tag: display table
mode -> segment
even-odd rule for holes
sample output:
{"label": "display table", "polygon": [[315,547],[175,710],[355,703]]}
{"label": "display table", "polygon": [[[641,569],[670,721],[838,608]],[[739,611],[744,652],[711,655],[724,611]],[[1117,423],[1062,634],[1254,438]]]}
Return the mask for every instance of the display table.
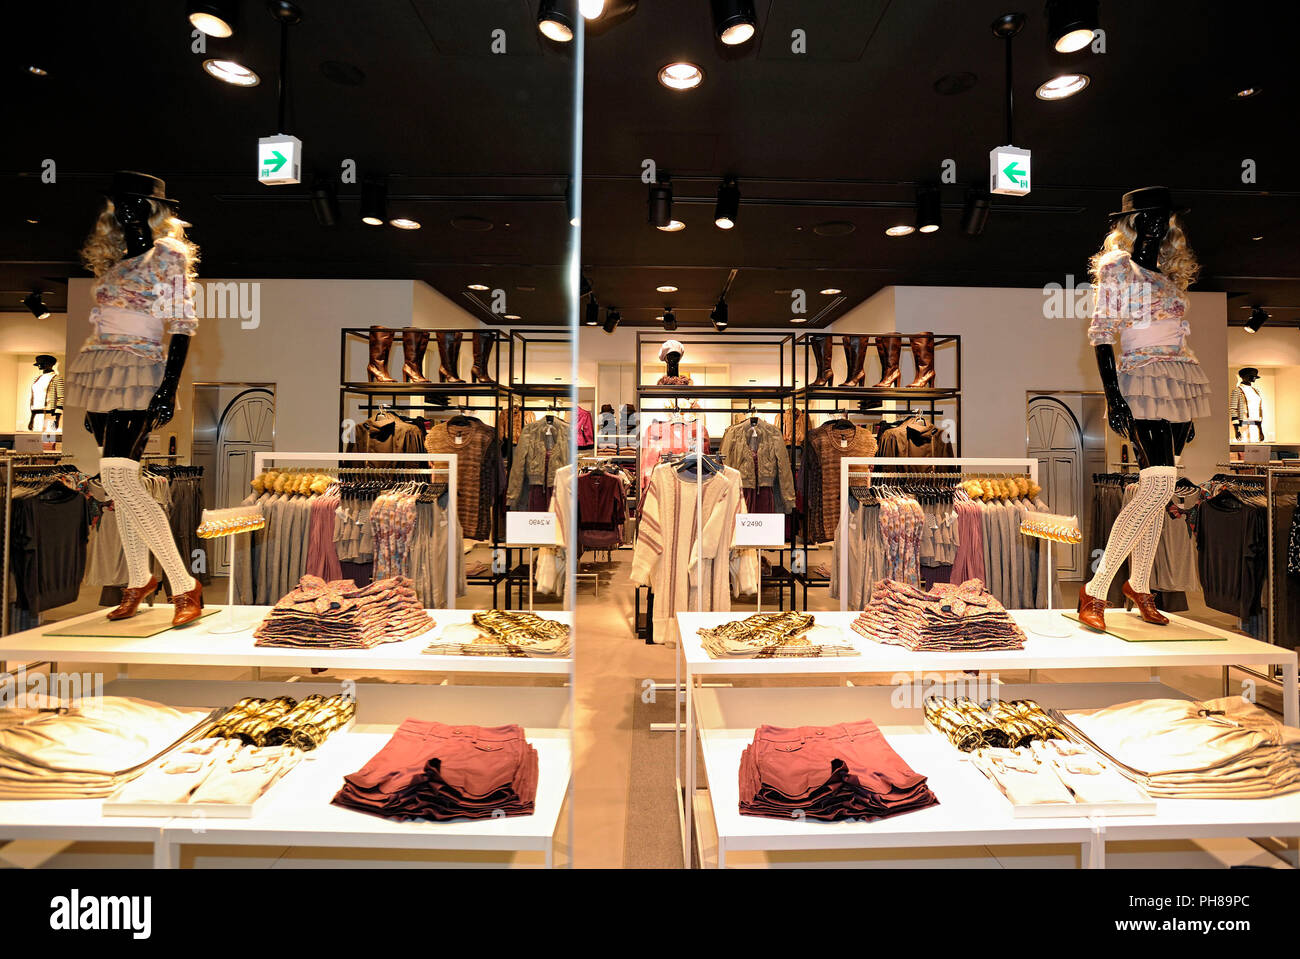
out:
{"label": "display table", "polygon": [[[705,679],[726,676],[783,677],[795,686],[807,678],[877,673],[895,674],[895,683],[922,683],[938,674],[968,671],[1033,671],[1041,669],[1104,669],[1130,667],[1259,666],[1282,664],[1284,723],[1300,725],[1300,694],[1297,689],[1297,652],[1200,624],[1194,624],[1222,637],[1222,641],[1130,643],[1108,634],[1095,633],[1065,619],[1060,610],[1014,610],[1009,612],[1028,636],[1024,650],[919,652],[871,641],[850,629],[856,612],[815,612],[816,623],[840,629],[842,642],[857,649],[860,655],[828,658],[712,659],[704,648],[697,631],[749,615],[743,611],[677,614],[681,653],[677,661],[677,685],[685,684],[684,724],[678,712],[678,728],[685,728],[684,762],[679,762],[678,792],[686,797],[681,810],[684,860],[690,862],[696,770],[696,700]],[[1054,625],[1065,624],[1070,634],[1061,638],[1038,637],[1031,632],[1034,625],[1050,621]],[[1137,692],[1128,698],[1146,698],[1154,694]],[[813,720],[798,720],[791,725],[806,725]]]}

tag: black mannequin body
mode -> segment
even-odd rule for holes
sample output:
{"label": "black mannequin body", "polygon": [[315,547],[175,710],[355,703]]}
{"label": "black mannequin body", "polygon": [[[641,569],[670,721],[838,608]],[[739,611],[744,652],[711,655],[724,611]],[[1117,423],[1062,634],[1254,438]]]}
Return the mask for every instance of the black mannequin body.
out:
{"label": "black mannequin body", "polygon": [[[150,432],[171,421],[174,415],[177,389],[188,351],[189,335],[171,335],[162,381],[146,410],[114,410],[107,412],[87,412],[84,428],[93,434],[105,457],[119,457],[140,460]],[[147,197],[127,194],[113,196],[115,214],[122,228],[128,259],[140,256],[152,249],[154,239],[149,222],[153,204]]]}
{"label": "black mannequin body", "polygon": [[665,361],[667,369],[667,376],[672,377],[679,377],[679,365],[682,354],[675,352],[670,352],[665,356]]}
{"label": "black mannequin body", "polygon": [[[1094,348],[1107,402],[1109,427],[1133,445],[1139,467],[1176,466],[1176,458],[1195,435],[1193,422],[1175,423],[1168,420],[1136,420],[1120,389],[1113,344],[1100,344]],[[1146,210],[1133,214],[1133,224],[1137,234],[1131,256],[1132,260],[1152,272],[1158,272],[1159,251],[1169,227],[1171,210]]]}
{"label": "black mannequin body", "polygon": [[[1238,375],[1239,380],[1242,386],[1250,387],[1259,378],[1259,372],[1257,368],[1247,367],[1239,370]],[[1234,419],[1232,424],[1235,439],[1240,440],[1242,437],[1242,429],[1243,425],[1250,425],[1252,421]],[[1259,427],[1260,423],[1256,420],[1252,425]]]}

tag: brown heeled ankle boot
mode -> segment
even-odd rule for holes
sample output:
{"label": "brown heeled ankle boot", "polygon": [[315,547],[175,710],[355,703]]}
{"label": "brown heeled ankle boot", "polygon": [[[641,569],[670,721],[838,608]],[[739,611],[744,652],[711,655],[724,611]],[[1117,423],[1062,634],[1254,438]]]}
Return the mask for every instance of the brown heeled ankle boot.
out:
{"label": "brown heeled ankle boot", "polygon": [[901,377],[900,362],[902,336],[895,334],[877,335],[876,344],[882,367],[882,379],[876,384],[874,388],[887,388],[897,386]]}
{"label": "brown heeled ankle boot", "polygon": [[810,337],[813,355],[817,368],[817,378],[807,385],[814,387],[832,385],[833,337],[828,335]]}
{"label": "brown heeled ankle boot", "polygon": [[1077,611],[1080,623],[1096,631],[1105,632],[1106,628],[1104,613],[1107,605],[1105,600],[1093,597],[1087,593],[1085,584],[1080,589]]}
{"label": "brown heeled ankle boot", "polygon": [[424,359],[430,337],[429,331],[415,328],[406,328],[401,331],[402,335],[403,362],[402,369],[403,381],[411,383],[428,383],[432,382],[423,374]]}
{"label": "brown heeled ankle boot", "polygon": [[440,382],[457,384],[466,382],[457,376],[460,347],[463,339],[463,333],[437,332],[436,337],[440,359],[439,374]]}
{"label": "brown heeled ankle boot", "polygon": [[128,587],[123,589],[121,603],[107,614],[108,619],[114,621],[126,619],[136,615],[140,603],[147,598],[152,608],[153,599],[160,586],[160,580],[153,575],[145,586],[137,588]]}
{"label": "brown heeled ankle boot", "polygon": [[1136,607],[1145,622],[1156,625],[1168,625],[1170,620],[1157,609],[1155,595],[1149,592],[1141,593],[1134,590],[1128,580],[1122,585],[1122,593],[1132,605]]}
{"label": "brown heeled ankle boot", "polygon": [[914,357],[916,376],[913,382],[909,384],[909,388],[928,388],[932,387],[935,375],[934,360],[934,334],[927,332],[909,336],[911,349]]}
{"label": "brown heeled ankle boot", "polygon": [[486,333],[472,333],[473,365],[471,369],[471,382],[492,384],[496,382],[488,372],[487,366],[496,338]]}
{"label": "brown heeled ankle boot", "polygon": [[173,595],[172,600],[175,609],[172,623],[173,627],[183,626],[200,618],[204,606],[203,599],[203,584],[196,582],[194,588],[184,593]]}
{"label": "brown heeled ankle boot", "polygon": [[840,386],[849,387],[863,386],[865,382],[865,364],[869,338],[862,336],[846,336],[843,339],[847,365],[847,376]]}
{"label": "brown heeled ankle boot", "polygon": [[388,360],[394,337],[393,331],[379,326],[371,326],[369,334],[369,362],[367,368],[369,382],[388,383],[395,382],[388,372]]}

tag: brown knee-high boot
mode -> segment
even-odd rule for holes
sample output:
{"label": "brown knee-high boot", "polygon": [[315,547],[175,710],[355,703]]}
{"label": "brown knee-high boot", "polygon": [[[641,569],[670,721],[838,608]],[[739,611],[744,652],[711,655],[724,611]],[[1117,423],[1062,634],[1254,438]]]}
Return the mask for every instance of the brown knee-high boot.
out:
{"label": "brown knee-high boot", "polygon": [[833,337],[829,335],[809,336],[813,355],[817,368],[817,378],[807,385],[812,386],[829,386],[832,382]]}
{"label": "brown knee-high boot", "polygon": [[909,384],[909,388],[928,388],[933,386],[935,376],[934,357],[934,334],[929,332],[910,335],[910,343],[915,362],[916,374],[914,381]]}
{"label": "brown knee-high boot", "polygon": [[459,365],[459,356],[460,348],[463,338],[463,333],[459,332],[454,333],[438,331],[437,336],[437,341],[440,360],[439,374],[441,383],[465,383],[457,376]]}
{"label": "brown knee-high boot", "polygon": [[471,371],[471,379],[473,383],[494,383],[495,381],[488,372],[488,363],[496,337],[489,334],[474,332],[472,336],[473,364]]}
{"label": "brown knee-high boot", "polygon": [[901,336],[896,334],[885,334],[877,336],[876,344],[882,367],[882,379],[876,384],[876,388],[896,387],[900,379]]}
{"label": "brown knee-high boot", "polygon": [[869,338],[864,336],[846,336],[842,337],[847,363],[847,378],[840,384],[847,387],[864,385],[866,355]]}
{"label": "brown knee-high boot", "polygon": [[388,360],[394,337],[393,331],[379,326],[371,326],[369,334],[369,362],[367,368],[369,382],[390,383],[395,382],[388,372]]}
{"label": "brown knee-high boot", "polygon": [[402,332],[403,362],[402,371],[404,381],[414,383],[427,383],[431,382],[423,373],[424,359],[430,337],[429,331],[415,328],[404,328]]}

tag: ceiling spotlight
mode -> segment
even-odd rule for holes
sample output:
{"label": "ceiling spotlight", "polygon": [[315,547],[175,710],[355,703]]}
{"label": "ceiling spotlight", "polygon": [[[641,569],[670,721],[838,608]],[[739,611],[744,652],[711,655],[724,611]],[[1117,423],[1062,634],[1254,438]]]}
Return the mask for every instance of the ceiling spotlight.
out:
{"label": "ceiling spotlight", "polygon": [[700,85],[703,78],[703,71],[698,65],[683,61],[677,61],[666,65],[659,70],[658,79],[661,84],[670,89],[680,91],[690,90]]}
{"label": "ceiling spotlight", "polygon": [[1259,331],[1270,319],[1270,315],[1260,306],[1256,306],[1252,308],[1250,316],[1244,326],[1246,332],[1254,334]]}
{"label": "ceiling spotlight", "polygon": [[840,288],[835,288],[831,287],[820,290],[820,295],[837,295],[843,292]]}
{"label": "ceiling spotlight", "polygon": [[1089,45],[1099,24],[1099,0],[1048,0],[1047,6],[1048,32],[1049,41],[1057,52],[1070,53],[1078,51]]}
{"label": "ceiling spotlight", "polygon": [[537,17],[539,31],[547,38],[557,42],[565,43],[573,41],[575,24],[573,0],[541,0]]}
{"label": "ceiling spotlight", "polygon": [[709,317],[718,333],[726,330],[728,326],[728,306],[725,299],[720,299]]}
{"label": "ceiling spotlight", "polygon": [[656,291],[662,293],[673,293],[677,292],[679,288],[674,285],[663,285],[656,287]]}
{"label": "ceiling spotlight", "polygon": [[1083,74],[1068,73],[1060,75],[1044,83],[1037,88],[1035,95],[1038,99],[1051,101],[1064,99],[1075,95],[1089,86],[1090,82],[1090,76]]}
{"label": "ceiling spotlight", "polygon": [[511,321],[517,321],[521,319],[521,316],[516,314],[505,314],[504,319]]}
{"label": "ceiling spotlight", "polygon": [[48,70],[36,65],[29,65],[26,70],[32,75],[41,77],[48,76]]}
{"label": "ceiling spotlight", "polygon": [[791,323],[796,324],[804,324],[808,322],[808,317],[803,314],[796,314],[791,317]]}
{"label": "ceiling spotlight", "polygon": [[960,229],[967,236],[979,236],[984,231],[990,211],[990,195],[987,191],[977,188],[972,188],[967,190],[964,201]]}
{"label": "ceiling spotlight", "polygon": [[664,232],[678,232],[685,229],[685,223],[679,220],[674,219],[669,221],[669,223],[663,226],[657,228]]}
{"label": "ceiling spotlight", "polygon": [[361,198],[361,218],[363,223],[372,226],[382,226],[387,220],[387,201],[386,180],[382,177],[369,177],[363,180]]}
{"label": "ceiling spotlight", "polygon": [[[1261,235],[1256,235],[1251,237],[1251,241],[1262,241],[1264,237]],[[30,220],[27,222],[32,223],[37,222],[33,220]]]}
{"label": "ceiling spotlight", "polygon": [[671,177],[665,173],[657,182],[649,185],[648,192],[648,222],[661,229],[668,227],[672,219],[672,194]]}
{"label": "ceiling spotlight", "polygon": [[421,224],[416,220],[408,218],[398,217],[390,220],[389,224],[394,227],[405,230],[417,230],[421,228]]}
{"label": "ceiling spotlight", "polygon": [[319,225],[326,228],[335,226],[339,218],[339,205],[334,181],[329,178],[322,178],[315,181],[312,187],[312,206]]}
{"label": "ceiling spotlight", "polygon": [[613,333],[617,327],[621,319],[620,313],[614,308],[607,308],[605,321],[603,325],[603,330],[607,333]]}
{"label": "ceiling spotlight", "polygon": [[234,0],[191,0],[187,4],[187,16],[190,24],[202,33],[212,37],[223,38],[232,36],[237,21],[238,3]]}
{"label": "ceiling spotlight", "polygon": [[214,77],[228,84],[244,87],[250,87],[258,85],[260,78],[256,72],[233,59],[215,58],[206,60],[202,63],[204,70]]}
{"label": "ceiling spotlight", "polygon": [[467,289],[478,292],[481,292],[489,290],[489,286],[483,284],[475,283],[467,285]]}
{"label": "ceiling spotlight", "polygon": [[898,223],[887,228],[885,232],[887,236],[896,237],[909,235],[914,232],[915,228],[912,224]]}
{"label": "ceiling spotlight", "polygon": [[666,309],[661,318],[663,322],[663,327],[666,332],[674,332],[677,328],[677,320],[674,312],[670,309]]}
{"label": "ceiling spotlight", "polygon": [[591,20],[598,19],[605,11],[606,4],[605,0],[579,0],[579,9],[585,19]]}
{"label": "ceiling spotlight", "polygon": [[588,300],[585,312],[585,324],[588,326],[596,326],[599,322],[599,306],[594,296]]}
{"label": "ceiling spotlight", "polygon": [[941,210],[940,195],[938,187],[932,186],[922,186],[917,189],[916,208],[916,228],[923,233],[930,233],[937,232],[941,225]]}
{"label": "ceiling spotlight", "polygon": [[1261,92],[1261,87],[1247,87],[1237,91],[1236,96],[1242,99],[1253,97]]}
{"label": "ceiling spotlight", "polygon": [[728,230],[734,228],[737,218],[740,199],[738,184],[735,178],[729,177],[724,179],[718,190],[715,212],[715,224],[719,229]]}
{"label": "ceiling spotlight", "polygon": [[723,43],[730,47],[738,46],[750,39],[758,28],[758,18],[754,14],[754,0],[713,0],[713,31]]}
{"label": "ceiling spotlight", "polygon": [[49,310],[43,302],[43,294],[39,291],[35,291],[30,294],[22,301],[24,306],[38,319],[46,319],[51,315]]}

